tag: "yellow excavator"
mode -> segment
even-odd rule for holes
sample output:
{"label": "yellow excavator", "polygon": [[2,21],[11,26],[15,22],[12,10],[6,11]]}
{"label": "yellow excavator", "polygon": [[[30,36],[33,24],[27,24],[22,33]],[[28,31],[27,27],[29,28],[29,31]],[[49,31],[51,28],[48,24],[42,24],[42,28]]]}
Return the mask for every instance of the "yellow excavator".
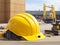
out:
{"label": "yellow excavator", "polygon": [[[47,4],[44,4],[43,9],[43,21],[46,23],[51,23],[56,21],[56,14],[55,10],[54,5],[48,6],[45,5]],[[51,10],[48,15],[48,12],[46,11],[46,7],[51,8]]]}
{"label": "yellow excavator", "polygon": [[[51,30],[45,30],[45,34],[46,34],[59,35],[60,33],[60,20],[57,20],[55,9],[53,5],[50,7],[51,6],[46,6],[44,3],[44,14],[43,12],[44,22],[48,23],[47,22],[52,24],[52,26]],[[46,7],[51,8],[52,9],[50,15],[47,16],[46,11]]]}
{"label": "yellow excavator", "polygon": [[[52,25],[52,26],[51,30],[45,30],[45,35],[49,35],[47,36],[51,35],[55,35],[53,36],[60,35],[60,20],[57,20],[57,19],[56,15],[57,17],[54,6],[53,4],[51,7],[50,6],[46,6],[46,4],[44,4],[44,8],[43,6],[44,10],[43,13],[44,11],[43,15],[44,19],[43,19],[45,23],[51,23]],[[51,13],[47,14],[46,9],[46,7],[50,8],[51,8]]]}
{"label": "yellow excavator", "polygon": [[5,27],[7,28],[1,31],[0,32],[0,38],[11,40],[26,40],[31,41],[43,39],[46,37],[40,32],[40,27],[36,19],[35,20],[35,16],[34,18],[31,14],[25,13],[21,13],[19,14],[18,14],[14,16],[9,20],[7,26]]}

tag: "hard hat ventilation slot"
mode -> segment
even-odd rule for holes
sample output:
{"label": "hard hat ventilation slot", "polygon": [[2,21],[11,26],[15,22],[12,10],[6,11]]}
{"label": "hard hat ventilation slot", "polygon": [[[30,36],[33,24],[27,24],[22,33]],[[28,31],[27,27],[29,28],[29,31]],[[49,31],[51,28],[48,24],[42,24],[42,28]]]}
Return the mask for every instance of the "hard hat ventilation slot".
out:
{"label": "hard hat ventilation slot", "polygon": [[40,38],[40,36],[37,37]]}

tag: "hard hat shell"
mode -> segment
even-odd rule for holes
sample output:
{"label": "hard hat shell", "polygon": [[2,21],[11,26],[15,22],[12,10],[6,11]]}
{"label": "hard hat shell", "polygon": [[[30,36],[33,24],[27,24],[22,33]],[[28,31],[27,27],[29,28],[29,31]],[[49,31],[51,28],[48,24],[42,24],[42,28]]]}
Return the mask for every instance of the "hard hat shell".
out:
{"label": "hard hat shell", "polygon": [[27,40],[35,40],[44,39],[45,37],[40,31],[39,25],[37,21],[31,14],[25,13],[20,13],[22,14],[18,14],[14,16],[10,19],[8,23],[7,28],[15,34],[19,36],[21,36],[25,38]]}

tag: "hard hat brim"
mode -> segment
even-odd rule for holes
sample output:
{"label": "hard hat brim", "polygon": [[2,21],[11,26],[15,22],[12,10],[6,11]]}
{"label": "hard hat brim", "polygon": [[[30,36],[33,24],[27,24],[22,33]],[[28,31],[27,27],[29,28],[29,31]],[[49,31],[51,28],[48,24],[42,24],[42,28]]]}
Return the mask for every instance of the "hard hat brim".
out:
{"label": "hard hat brim", "polygon": [[29,36],[23,36],[25,39],[30,41],[39,40],[46,38],[45,37],[41,32],[40,34]]}

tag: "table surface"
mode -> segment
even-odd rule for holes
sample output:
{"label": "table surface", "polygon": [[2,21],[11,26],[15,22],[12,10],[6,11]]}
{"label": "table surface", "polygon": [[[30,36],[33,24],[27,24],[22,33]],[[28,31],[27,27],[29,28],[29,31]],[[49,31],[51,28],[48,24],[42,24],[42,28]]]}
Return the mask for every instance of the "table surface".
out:
{"label": "table surface", "polygon": [[46,37],[46,38],[42,40],[32,41],[17,41],[5,40],[1,39],[0,41],[0,45],[60,45],[60,36],[55,36],[51,37]]}

